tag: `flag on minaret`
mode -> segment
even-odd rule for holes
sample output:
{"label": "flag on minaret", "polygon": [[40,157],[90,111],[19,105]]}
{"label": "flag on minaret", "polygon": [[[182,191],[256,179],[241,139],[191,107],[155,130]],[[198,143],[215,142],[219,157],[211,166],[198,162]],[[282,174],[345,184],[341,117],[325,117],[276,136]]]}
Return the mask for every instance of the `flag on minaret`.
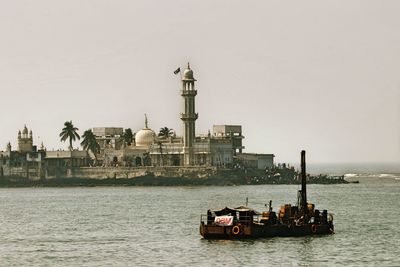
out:
{"label": "flag on minaret", "polygon": [[174,73],[176,76],[179,72],[180,74],[180,68],[181,67],[177,68],[174,72]]}

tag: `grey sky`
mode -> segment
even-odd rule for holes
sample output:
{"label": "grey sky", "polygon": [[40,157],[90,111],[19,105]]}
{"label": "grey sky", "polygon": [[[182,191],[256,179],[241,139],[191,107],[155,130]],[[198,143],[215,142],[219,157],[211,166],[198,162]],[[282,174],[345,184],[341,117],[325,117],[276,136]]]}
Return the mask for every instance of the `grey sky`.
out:
{"label": "grey sky", "polygon": [[199,114],[196,133],[205,133],[215,124],[242,124],[244,129],[246,152],[275,153],[277,161],[298,162],[299,149],[307,149],[309,161],[316,162],[400,161],[400,1],[217,1],[213,0],[191,1],[123,1],[119,0],[99,1],[61,1],[49,0],[17,1],[0,1],[0,60],[1,122],[0,149],[4,149],[8,140],[15,148],[17,131],[26,125],[33,130],[36,144],[43,142],[50,149],[68,146],[59,142],[58,135],[66,120],[71,120],[81,131],[98,126],[114,126],[129,127],[136,131],[143,126],[143,114],[148,113],[150,126],[156,131],[161,127],[167,126],[183,132],[179,116],[181,103],[179,78],[172,71],[190,61],[198,82],[197,110]]}

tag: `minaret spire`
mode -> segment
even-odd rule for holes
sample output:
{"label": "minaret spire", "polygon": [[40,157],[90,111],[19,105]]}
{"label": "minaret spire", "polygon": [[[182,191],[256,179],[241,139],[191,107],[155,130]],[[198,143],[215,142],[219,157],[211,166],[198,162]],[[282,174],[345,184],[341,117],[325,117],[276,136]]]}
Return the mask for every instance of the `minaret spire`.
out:
{"label": "minaret spire", "polygon": [[148,129],[148,121],[147,114],[144,114],[145,118],[145,128]]}

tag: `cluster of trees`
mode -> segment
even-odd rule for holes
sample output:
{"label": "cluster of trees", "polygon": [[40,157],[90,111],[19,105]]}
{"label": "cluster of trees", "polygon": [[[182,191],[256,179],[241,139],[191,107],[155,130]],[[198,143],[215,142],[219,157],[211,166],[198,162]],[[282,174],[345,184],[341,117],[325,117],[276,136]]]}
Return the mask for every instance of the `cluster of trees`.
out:
{"label": "cluster of trees", "polygon": [[[59,135],[61,139],[62,143],[69,139],[69,150],[70,150],[74,149],[72,145],[73,141],[80,140],[81,138],[78,132],[79,129],[73,125],[72,121],[68,121],[64,123],[64,127]],[[94,155],[96,159],[97,155],[97,154],[100,150],[100,146],[97,141],[91,129],[89,129],[84,132],[82,136],[82,140],[81,145],[85,151],[91,151]]]}
{"label": "cluster of trees", "polygon": [[[69,149],[72,150],[73,148],[72,144],[73,142],[82,138],[82,142],[80,143],[84,150],[91,151],[97,159],[97,155],[100,151],[100,146],[97,141],[96,138],[91,129],[85,131],[81,137],[78,133],[79,129],[73,125],[72,121],[68,121],[64,123],[64,127],[61,132],[59,136],[60,136],[62,142],[69,141]],[[131,145],[134,141],[135,135],[130,128],[124,130],[124,132],[121,138],[127,145]],[[158,136],[167,138],[173,136],[174,132],[172,128],[164,127],[159,130]]]}

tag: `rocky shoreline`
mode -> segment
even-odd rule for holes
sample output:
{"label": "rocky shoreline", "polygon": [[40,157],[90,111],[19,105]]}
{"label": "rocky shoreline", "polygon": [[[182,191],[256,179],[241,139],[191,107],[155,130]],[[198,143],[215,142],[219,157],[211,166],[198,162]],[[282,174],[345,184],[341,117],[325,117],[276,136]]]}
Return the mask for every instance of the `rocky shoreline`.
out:
{"label": "rocky shoreline", "polygon": [[[272,177],[241,175],[230,173],[220,173],[220,175],[203,178],[191,177],[167,177],[155,176],[151,174],[133,178],[110,178],[98,179],[70,177],[64,177],[49,179],[32,180],[19,177],[2,177],[0,180],[0,188],[23,187],[77,187],[81,186],[85,187],[100,186],[225,186],[248,185],[277,184],[301,184],[295,179],[283,179],[276,176]],[[345,184],[350,182],[343,179],[337,178],[330,178],[327,176],[310,176],[308,183],[311,184]]]}

